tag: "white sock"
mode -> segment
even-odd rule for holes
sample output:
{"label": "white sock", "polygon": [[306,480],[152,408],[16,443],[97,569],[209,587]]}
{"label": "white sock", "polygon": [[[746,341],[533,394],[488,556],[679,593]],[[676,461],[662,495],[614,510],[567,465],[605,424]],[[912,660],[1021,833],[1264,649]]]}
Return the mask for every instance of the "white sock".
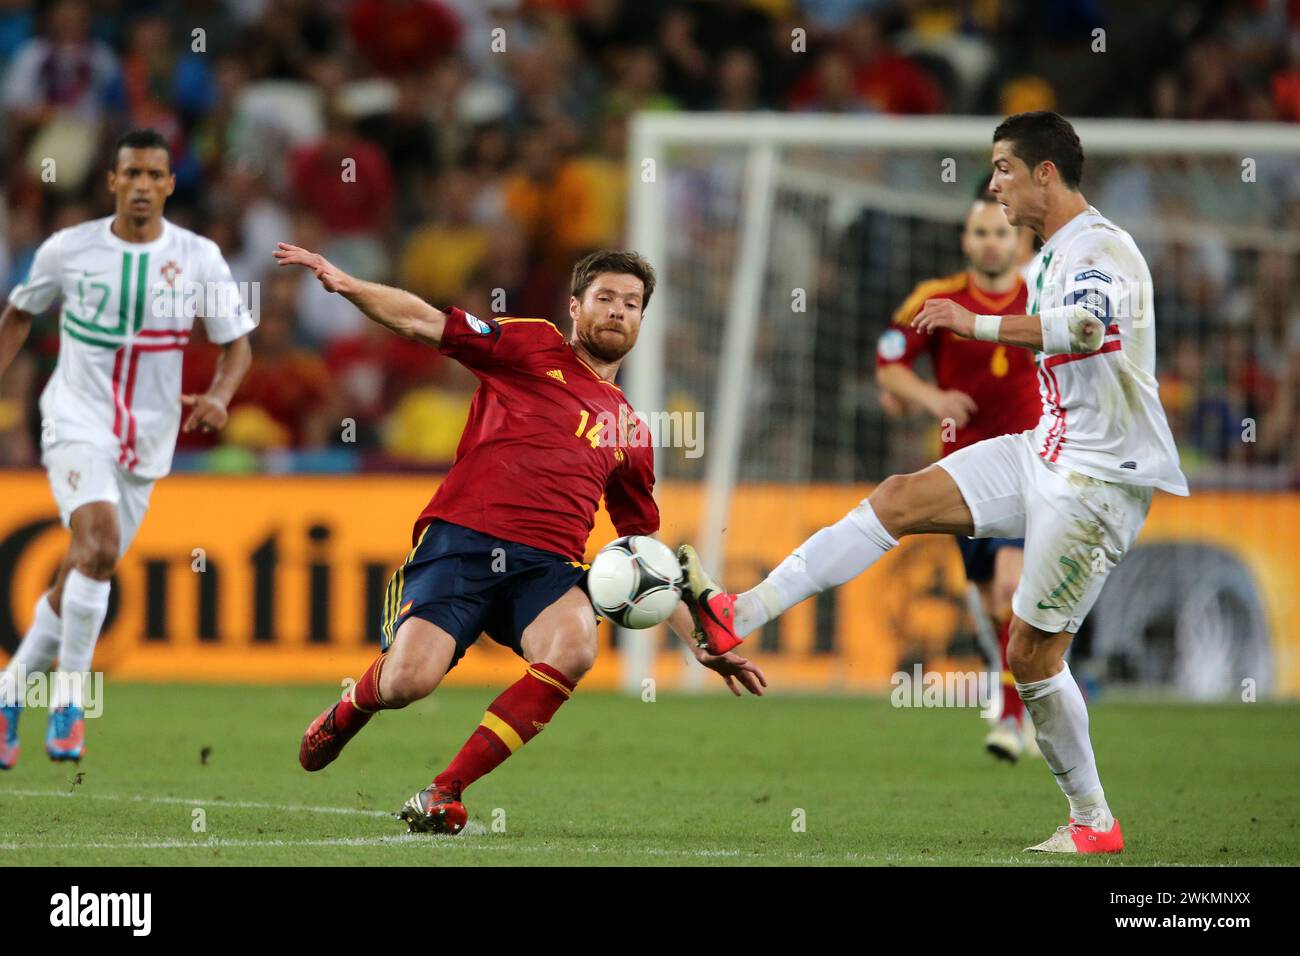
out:
{"label": "white sock", "polygon": [[1107,832],[1113,824],[1113,818],[1104,797],[1088,732],[1089,720],[1085,702],[1067,664],[1063,662],[1062,671],[1045,680],[1015,685],[1036,727],[1038,747],[1070,803],[1071,814],[1077,823]]}
{"label": "white sock", "polygon": [[1113,826],[1114,818],[1106,802],[1103,790],[1099,788],[1083,797],[1070,797],[1071,817],[1078,823],[1107,833]]}
{"label": "white sock", "polygon": [[67,574],[62,601],[62,640],[59,653],[59,668],[52,686],[50,709],[68,705],[82,706],[82,684],[90,668],[95,646],[108,608],[110,582],[94,580],[74,569]]}
{"label": "white sock", "polygon": [[22,705],[26,679],[29,674],[46,672],[57,657],[62,637],[62,621],[50,605],[47,591],[39,597],[35,606],[33,621],[14,654],[0,675],[0,706]]}
{"label": "white sock", "polygon": [[869,502],[865,500],[837,522],[816,532],[791,554],[757,586],[739,596],[736,605],[736,634],[743,637],[810,596],[840,585],[861,574],[898,543],[881,524]]}

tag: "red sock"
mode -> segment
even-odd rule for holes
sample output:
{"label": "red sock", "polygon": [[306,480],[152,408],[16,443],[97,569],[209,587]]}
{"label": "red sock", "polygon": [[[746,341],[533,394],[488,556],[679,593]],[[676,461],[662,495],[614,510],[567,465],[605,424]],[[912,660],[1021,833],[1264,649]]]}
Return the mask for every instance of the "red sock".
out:
{"label": "red sock", "polygon": [[575,683],[548,664],[538,663],[530,666],[524,676],[505,690],[489,707],[482,721],[445,770],[434,779],[435,786],[462,791],[478,779],[493,770],[516,750],[539,733],[575,688]]}
{"label": "red sock", "polygon": [[998,633],[998,638],[1001,656],[1003,704],[1002,711],[1002,719],[1013,718],[1019,723],[1024,724],[1024,705],[1015,686],[1015,680],[1009,669],[1007,656],[1010,634],[1010,617],[1001,626]]}
{"label": "red sock", "polygon": [[387,709],[388,705],[379,694],[379,677],[386,656],[381,654],[369,667],[358,682],[352,687],[351,692],[342,699],[335,711],[334,722],[337,730],[347,735],[360,730],[378,710]]}

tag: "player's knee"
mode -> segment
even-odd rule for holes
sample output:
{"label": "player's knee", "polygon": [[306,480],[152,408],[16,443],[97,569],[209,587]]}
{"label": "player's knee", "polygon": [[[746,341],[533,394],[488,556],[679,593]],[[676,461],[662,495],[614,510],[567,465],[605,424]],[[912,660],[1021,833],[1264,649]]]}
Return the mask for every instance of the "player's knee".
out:
{"label": "player's knee", "polygon": [[596,648],[594,642],[580,644],[576,643],[562,647],[554,657],[553,666],[571,680],[575,682],[581,679],[593,667],[596,656]]}
{"label": "player's knee", "polygon": [[597,655],[596,629],[594,622],[575,621],[572,626],[563,631],[552,644],[551,653],[547,655],[547,661],[572,681],[580,680],[593,666]]}
{"label": "player's knee", "polygon": [[383,680],[382,692],[385,702],[395,709],[429,696],[437,686],[441,677],[434,662],[395,656],[386,661],[382,674]]}
{"label": "player's knee", "polygon": [[891,475],[879,484],[868,499],[879,521],[892,534],[897,536],[901,533],[905,533],[911,495],[912,475]]}
{"label": "player's knee", "polygon": [[1014,678],[1021,683],[1029,682],[1027,675],[1032,664],[1032,654],[1026,646],[1023,638],[1018,640],[1013,627],[1007,647],[1007,665]]}
{"label": "player's knee", "polygon": [[76,569],[82,574],[95,580],[106,580],[111,577],[118,559],[118,540],[116,532],[105,530],[91,535],[81,543],[75,563]]}
{"label": "player's knee", "polygon": [[1058,671],[1057,665],[1062,652],[1040,631],[1017,617],[1013,617],[1010,628],[1007,655],[1008,667],[1018,683],[1028,683],[1045,679]]}

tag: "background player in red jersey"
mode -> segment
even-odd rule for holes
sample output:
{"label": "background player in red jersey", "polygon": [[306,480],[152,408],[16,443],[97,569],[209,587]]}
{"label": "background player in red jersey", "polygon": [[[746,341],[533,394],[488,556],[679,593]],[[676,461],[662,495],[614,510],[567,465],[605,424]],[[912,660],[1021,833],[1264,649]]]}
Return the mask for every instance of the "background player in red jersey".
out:
{"label": "background player in red jersey", "polygon": [[[1028,294],[1019,269],[1026,255],[1019,230],[1009,223],[1001,206],[983,188],[968,214],[961,241],[968,269],[953,275],[921,282],[894,314],[891,326],[878,340],[876,379],[887,395],[931,413],[941,424],[941,457],[986,438],[1033,429],[1041,413],[1034,354],[1030,351],[992,342],[964,339],[948,331],[928,335],[913,328],[912,321],[929,298],[948,298],[979,314],[1023,314]],[[986,749],[996,757],[1014,762],[1026,749],[1035,754],[1032,723],[1028,721],[1006,658],[1012,612],[1011,601],[1023,568],[1023,539],[956,537],[968,580],[977,588],[982,608],[992,621],[1000,659],[1003,707],[1000,718],[985,739]],[[924,381],[912,368],[921,355],[929,355],[935,382]]]}
{"label": "background player in red jersey", "polygon": [[[530,662],[525,675],[493,701],[477,728],[444,771],[405,804],[401,814],[412,831],[459,833],[467,821],[461,792],[542,730],[593,664],[597,646],[596,616],[584,589],[587,568],[581,561],[602,498],[619,535],[655,533],[660,525],[654,497],[653,449],[614,379],[622,360],[634,345],[655,283],[653,269],[632,252],[600,251],[583,258],[574,268],[569,307],[573,330],[567,341],[553,324],[541,318],[479,318],[454,308],[442,312],[406,291],[355,279],[308,250],[282,243],[274,254],[281,264],[310,268],[327,291],[340,293],[374,321],[460,361],[481,380],[451,469],[413,527],[413,548],[388,585],[382,623],[383,652],[347,694],[312,722],[302,740],[299,760],[307,771],[326,767],[377,710],[400,708],[429,695],[482,632]],[[683,600],[669,622],[704,665],[720,673],[733,693],[761,694],[766,681],[758,667],[732,652],[714,657],[698,648],[691,613]]]}

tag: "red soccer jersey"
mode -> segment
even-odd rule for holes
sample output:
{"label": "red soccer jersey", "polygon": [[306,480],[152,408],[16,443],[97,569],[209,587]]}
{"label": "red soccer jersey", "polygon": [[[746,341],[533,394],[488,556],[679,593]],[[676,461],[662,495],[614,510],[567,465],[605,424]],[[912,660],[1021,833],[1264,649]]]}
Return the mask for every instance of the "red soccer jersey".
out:
{"label": "red soccer jersey", "polygon": [[947,298],[978,314],[1025,315],[1028,294],[1024,282],[1018,279],[1015,290],[999,296],[984,292],[971,283],[969,273],[964,272],[920,283],[893,316],[891,327],[880,337],[877,352],[877,368],[898,362],[910,367],[922,353],[930,352],[937,387],[945,390],[954,389],[967,393],[978,407],[965,426],[956,430],[953,442],[943,442],[942,456],[984,439],[1035,428],[1042,412],[1034,353],[1028,349],[991,342],[963,338],[947,330],[929,334],[915,330],[910,324],[929,298]]}
{"label": "red soccer jersey", "polygon": [[480,379],[452,467],[413,527],[413,542],[435,517],[500,538],[581,560],[601,498],[619,534],[654,534],[659,528],[659,512],[653,497],[653,453],[648,433],[617,386],[604,381],[576,354],[553,323],[535,318],[480,319],[455,308],[449,309],[439,351],[463,364]]}

